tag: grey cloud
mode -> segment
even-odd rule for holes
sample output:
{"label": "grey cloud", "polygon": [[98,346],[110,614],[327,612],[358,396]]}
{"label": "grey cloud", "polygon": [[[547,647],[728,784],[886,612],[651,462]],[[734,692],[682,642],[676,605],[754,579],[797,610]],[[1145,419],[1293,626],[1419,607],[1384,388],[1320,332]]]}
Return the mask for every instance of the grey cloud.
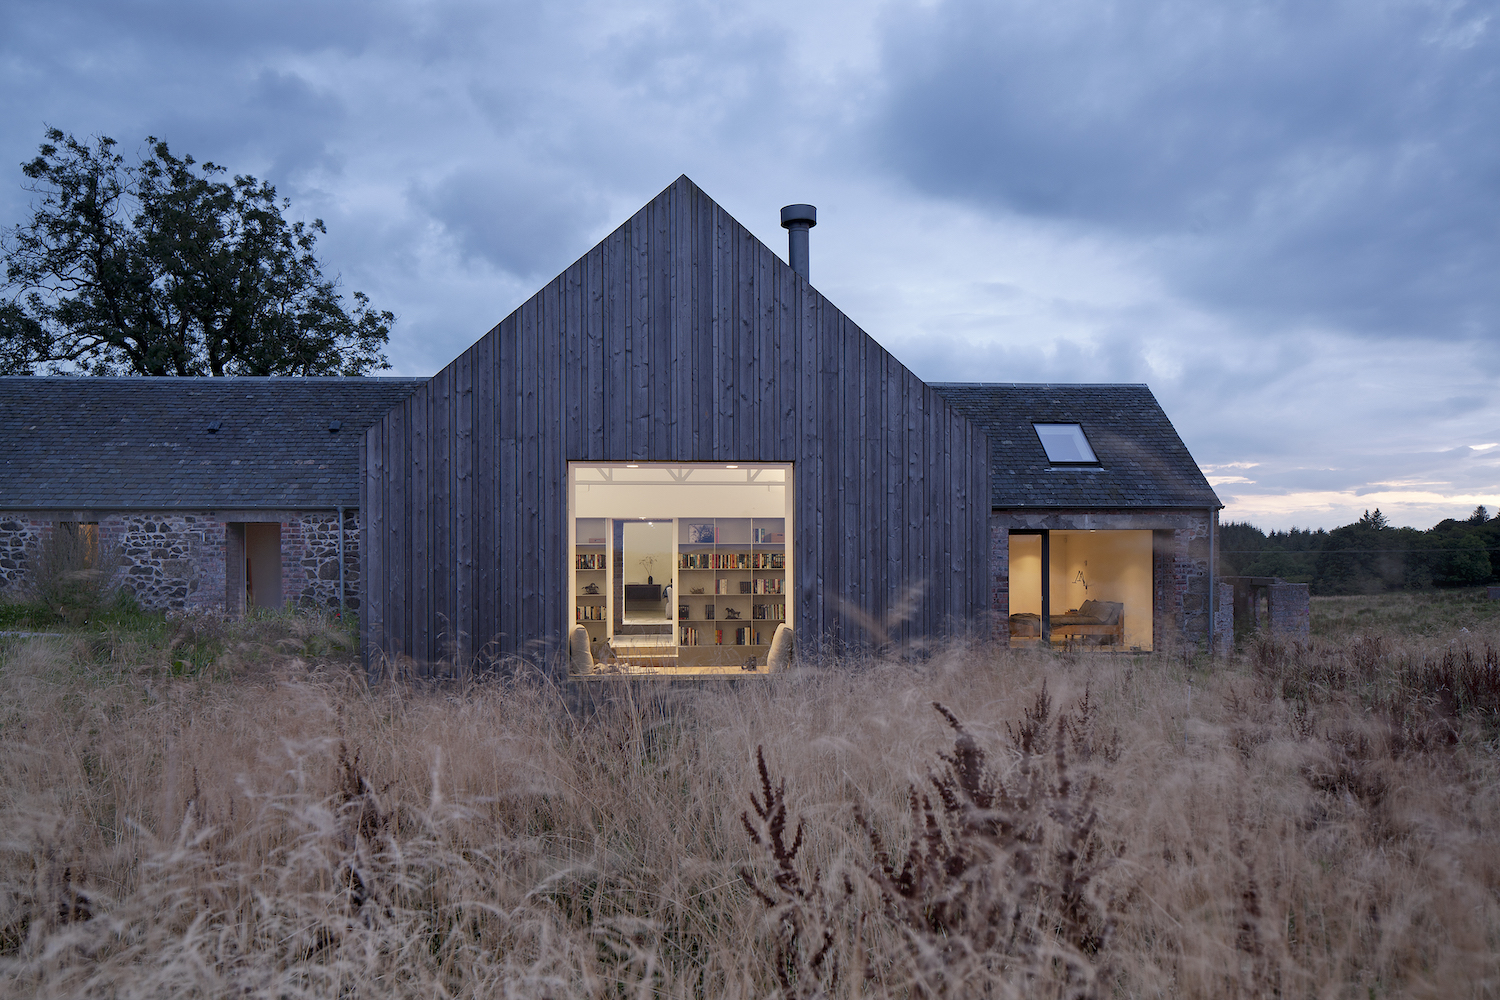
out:
{"label": "grey cloud", "polygon": [[886,102],[868,138],[881,159],[921,189],[997,208],[1100,225],[1137,237],[1159,240],[1162,262],[1181,290],[1218,307],[1277,321],[1319,321],[1375,333],[1404,333],[1419,325],[1427,336],[1467,336],[1500,324],[1500,183],[1500,90],[1494,82],[1500,47],[1494,4],[1150,2],[1130,5],[1065,0],[1050,5],[955,3],[910,13],[888,25]]}
{"label": "grey cloud", "polygon": [[412,199],[452,234],[466,257],[481,259],[508,273],[545,279],[562,270],[587,246],[586,234],[599,225],[603,215],[603,202],[583,178],[563,178],[561,171],[538,169],[533,172],[510,171],[499,165],[489,168],[467,167],[430,186],[414,190]]}

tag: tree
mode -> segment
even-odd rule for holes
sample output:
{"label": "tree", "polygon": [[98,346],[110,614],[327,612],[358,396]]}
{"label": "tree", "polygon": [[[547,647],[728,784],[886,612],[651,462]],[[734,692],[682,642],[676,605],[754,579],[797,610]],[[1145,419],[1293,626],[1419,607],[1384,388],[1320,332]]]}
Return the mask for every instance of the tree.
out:
{"label": "tree", "polygon": [[1476,525],[1483,524],[1489,519],[1487,508],[1483,505],[1478,505],[1468,518],[1467,523]]}
{"label": "tree", "polygon": [[224,180],[225,168],[172,155],[165,141],[147,138],[148,153],[135,165],[127,165],[112,138],[97,136],[92,146],[50,128],[36,158],[22,166],[37,199],[31,220],[5,233],[4,250],[9,300],[0,305],[0,371],[31,371],[40,364],[104,375],[359,375],[389,366],[381,352],[395,316],[373,308],[364,293],[354,292],[352,308],[346,309],[336,279],[325,278],[314,252],[324,222],[288,222],[282,214],[291,205],[269,184],[241,174]]}

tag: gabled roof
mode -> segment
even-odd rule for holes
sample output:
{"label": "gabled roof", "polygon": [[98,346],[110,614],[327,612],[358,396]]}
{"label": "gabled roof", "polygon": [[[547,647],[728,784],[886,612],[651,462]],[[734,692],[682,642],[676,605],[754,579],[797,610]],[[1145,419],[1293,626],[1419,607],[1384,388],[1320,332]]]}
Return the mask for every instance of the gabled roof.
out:
{"label": "gabled roof", "polygon": [[[1000,508],[1222,507],[1217,497],[1148,387],[1140,384],[1058,384],[930,383],[934,390],[987,434],[991,447],[992,507]],[[1055,465],[1049,461],[1032,423],[1076,423],[1081,425],[1099,460],[1098,466]]]}
{"label": "gabled roof", "polygon": [[[98,509],[326,508],[360,503],[359,461],[364,429],[426,381],[421,379],[316,377],[122,378],[0,376],[0,509]],[[329,432],[330,421],[342,422],[338,432]]]}

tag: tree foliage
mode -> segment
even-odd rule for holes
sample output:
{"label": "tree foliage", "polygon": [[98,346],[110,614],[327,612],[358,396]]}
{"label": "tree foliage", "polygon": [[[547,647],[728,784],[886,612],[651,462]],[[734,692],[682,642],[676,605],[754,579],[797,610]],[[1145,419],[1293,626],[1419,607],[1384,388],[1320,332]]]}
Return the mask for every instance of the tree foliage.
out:
{"label": "tree foliage", "polygon": [[346,308],[336,278],[326,278],[314,253],[317,237],[327,232],[321,220],[288,222],[282,213],[291,205],[270,184],[249,176],[226,177],[225,167],[172,154],[166,142],[151,137],[141,161],[129,165],[109,137],[96,137],[92,145],[50,128],[37,157],[22,166],[35,198],[31,220],[4,233],[8,301],[0,303],[0,371],[29,373],[39,366],[104,375],[358,375],[389,366],[381,353],[395,315],[372,308],[364,293],[354,292],[352,308]]}
{"label": "tree foliage", "polygon": [[1224,576],[1276,576],[1290,581],[1308,583],[1316,594],[1354,594],[1416,589],[1431,586],[1471,586],[1500,581],[1500,518],[1491,518],[1482,506],[1464,520],[1446,519],[1428,530],[1392,527],[1381,511],[1367,512],[1358,521],[1329,531],[1296,529],[1266,533],[1247,523],[1226,523],[1220,527],[1218,572]]}

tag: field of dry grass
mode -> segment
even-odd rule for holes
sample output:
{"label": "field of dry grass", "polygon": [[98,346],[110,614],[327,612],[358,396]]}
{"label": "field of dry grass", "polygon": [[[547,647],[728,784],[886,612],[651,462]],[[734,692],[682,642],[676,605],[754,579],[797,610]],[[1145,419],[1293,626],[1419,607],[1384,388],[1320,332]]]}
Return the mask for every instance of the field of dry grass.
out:
{"label": "field of dry grass", "polygon": [[1491,997],[1500,995],[1500,630],[1485,607],[1426,633],[1404,626],[1398,597],[1373,616],[1322,607],[1311,647],[1253,644],[1227,664],[1176,654],[1097,658],[955,647],[912,656],[805,665],[788,676],[694,690],[615,685],[610,703],[585,713],[533,673],[453,687],[365,687],[337,630],[309,617],[0,641],[0,996],[1031,997]]}

